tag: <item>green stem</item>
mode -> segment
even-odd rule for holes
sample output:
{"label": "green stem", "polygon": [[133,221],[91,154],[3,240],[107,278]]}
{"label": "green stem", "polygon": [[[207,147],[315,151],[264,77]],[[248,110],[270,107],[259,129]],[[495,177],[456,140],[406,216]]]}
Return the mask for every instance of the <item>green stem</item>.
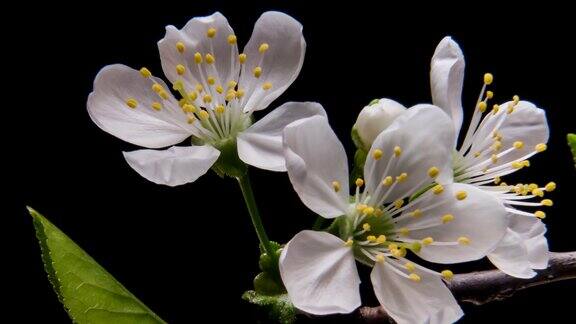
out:
{"label": "green stem", "polygon": [[326,219],[321,216],[317,216],[317,218],[315,222],[312,227],[312,230],[314,230],[318,231],[322,229],[325,220]]}
{"label": "green stem", "polygon": [[261,220],[254,196],[254,195],[249,178],[248,173],[246,173],[236,178],[237,179],[240,187],[249,213],[255,230],[261,245],[265,248],[264,249],[270,258],[275,259],[277,255],[271,245]]}

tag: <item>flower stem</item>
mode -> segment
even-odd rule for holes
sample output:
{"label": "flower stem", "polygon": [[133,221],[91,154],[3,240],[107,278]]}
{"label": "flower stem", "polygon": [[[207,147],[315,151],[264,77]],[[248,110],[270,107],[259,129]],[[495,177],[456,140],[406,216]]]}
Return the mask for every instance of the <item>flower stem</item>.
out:
{"label": "flower stem", "polygon": [[255,230],[261,245],[262,245],[268,256],[274,260],[276,259],[276,254],[269,240],[261,220],[254,196],[249,177],[247,172],[237,178],[240,187],[244,198],[244,200],[251,218],[253,226]]}

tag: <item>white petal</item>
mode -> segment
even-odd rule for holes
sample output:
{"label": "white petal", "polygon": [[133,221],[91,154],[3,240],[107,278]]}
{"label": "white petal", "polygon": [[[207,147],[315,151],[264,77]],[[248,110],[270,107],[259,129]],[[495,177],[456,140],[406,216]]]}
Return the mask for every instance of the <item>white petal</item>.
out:
{"label": "white petal", "polygon": [[[508,222],[506,210],[499,200],[492,195],[472,185],[457,183],[451,185],[444,185],[444,190],[441,194],[437,195],[429,191],[415,201],[412,210],[418,208],[424,213],[417,219],[408,215],[398,226],[412,228],[430,226],[426,228],[410,231],[408,238],[419,240],[428,237],[432,237],[436,243],[423,247],[417,254],[427,261],[439,263],[454,263],[465,262],[479,259],[485,256],[495,248],[506,232]],[[441,245],[440,242],[456,242],[461,236],[470,239],[470,244]],[[448,213],[454,216],[454,220],[443,225],[441,218]],[[456,193],[460,191],[466,192],[467,196],[464,200],[455,199]]]}
{"label": "white petal", "polygon": [[489,147],[493,144],[493,135],[496,130],[502,135],[502,151],[513,147],[514,142],[519,141],[523,142],[524,146],[522,149],[516,149],[498,159],[497,163],[489,165],[491,168],[516,160],[534,151],[537,144],[548,142],[549,132],[545,111],[526,101],[520,101],[515,107],[511,114],[507,114],[507,108],[512,102],[501,104],[498,114],[489,113],[475,135],[471,150],[471,152],[477,152],[490,149]]}
{"label": "white petal", "polygon": [[[452,124],[448,116],[440,109],[431,105],[417,105],[407,110],[401,115],[385,130],[375,140],[368,155],[364,170],[365,179],[368,191],[373,194],[386,176],[390,176],[394,178],[402,173],[408,173],[406,180],[380,191],[380,195],[372,197],[379,201],[382,194],[386,195],[385,203],[407,197],[412,194],[418,189],[434,181],[428,174],[430,167],[437,167],[440,171],[440,175],[436,180],[443,183],[452,181],[452,171],[451,158],[453,149],[454,135]],[[378,160],[372,159],[373,153],[376,149],[381,150],[384,155]],[[394,151],[397,145],[401,150],[400,156],[395,156]]]}
{"label": "white petal", "polygon": [[533,278],[537,273],[531,269],[526,246],[523,239],[516,233],[512,230],[508,229],[506,234],[501,241],[495,250],[488,255],[489,260],[498,268],[506,274],[519,278]]}
{"label": "white petal", "polygon": [[[172,82],[182,79],[188,92],[193,90],[196,84],[202,84],[205,88],[209,86],[206,82],[209,76],[216,79],[214,86],[220,85],[225,88],[229,80],[237,81],[240,69],[237,44],[228,42],[228,37],[235,34],[227,20],[221,13],[217,12],[209,16],[193,18],[180,30],[171,25],[166,27],[166,35],[158,44],[163,69],[168,79]],[[216,61],[211,65],[207,64],[205,58],[206,54],[212,54]],[[176,66],[180,64],[185,67],[185,73],[181,76],[177,74]],[[216,35],[212,38],[207,37],[207,33],[210,28],[216,28]],[[203,59],[201,64],[196,63],[194,57],[195,53],[200,53]],[[180,53],[175,45],[179,42],[183,43],[185,47],[184,52]]]}
{"label": "white petal", "polygon": [[[304,204],[318,214],[326,218],[334,218],[347,213],[349,192],[348,167],[346,153],[342,145],[330,127],[326,118],[319,115],[294,122],[287,126],[284,131],[284,154],[286,161],[286,166],[290,180],[295,190]],[[340,189],[337,193],[332,186],[335,181],[339,183]]]}
{"label": "white petal", "polygon": [[[195,133],[191,125],[187,125],[187,117],[183,114],[176,101],[170,93],[170,88],[159,78],[144,78],[139,72],[124,65],[117,64],[104,67],[95,78],[93,91],[88,98],[87,106],[90,117],[101,129],[127,142],[149,148],[158,148],[176,144]],[[169,95],[169,100],[162,100],[152,89],[153,83],[160,83]],[[161,103],[163,107],[159,112],[152,108],[152,102]],[[136,108],[130,108],[127,104],[128,99],[135,99],[137,103]]]}
{"label": "white petal", "polygon": [[460,132],[463,119],[463,114],[461,102],[464,74],[465,63],[463,54],[458,44],[450,37],[445,37],[438,45],[432,58],[431,65],[430,78],[433,104],[443,109],[452,119],[456,134]]}
{"label": "white petal", "polygon": [[312,102],[289,102],[275,109],[243,132],[237,138],[238,153],[241,160],[250,165],[264,169],[274,171],[286,171],[282,145],[282,132],[287,125],[297,120],[317,115],[326,117],[326,113],[320,104]]}
{"label": "white petal", "polygon": [[[244,111],[252,111],[264,109],[274,100],[283,93],[298,76],[303,63],[306,44],[302,34],[302,25],[297,21],[288,15],[278,12],[269,11],[263,14],[255,24],[253,33],[243,52],[247,55],[247,60],[242,69],[242,73],[240,77],[239,88],[245,90],[245,95],[243,99]],[[253,71],[257,66],[261,67],[262,73],[259,78],[255,77]],[[263,53],[259,52],[260,45],[265,43],[269,45],[268,50]],[[273,88],[266,90],[262,89],[265,82],[270,82]]]}
{"label": "white petal", "polygon": [[544,269],[548,267],[549,255],[548,243],[545,236],[546,230],[546,226],[540,219],[533,217],[528,217],[513,215],[512,214],[509,228],[521,236],[524,240],[528,254],[530,265],[532,269]]}
{"label": "white petal", "polygon": [[208,145],[200,146],[172,147],[166,150],[140,150],[129,152],[124,152],[124,157],[130,166],[143,177],[155,183],[171,186],[176,186],[192,182],[207,172],[216,161],[221,152]]}
{"label": "white petal", "polygon": [[344,242],[336,236],[323,232],[318,232],[305,230],[300,232],[283,248],[279,263],[281,276],[291,301],[296,308],[308,313],[319,315],[338,313],[350,313],[361,305],[359,290],[360,279],[358,275],[352,250],[350,247],[346,247]]}
{"label": "white petal", "polygon": [[[382,306],[391,317],[399,324],[444,324],[453,323],[463,316],[463,312],[449,290],[445,285],[440,277],[424,271],[417,271],[422,281],[416,282],[402,276],[392,269],[393,265],[387,261],[380,263],[376,263],[371,273],[371,278],[376,296]],[[404,271],[398,267],[397,270]]]}
{"label": "white petal", "polygon": [[406,108],[399,103],[393,100],[385,98],[379,99],[377,103],[372,103],[369,105],[364,107],[359,114],[354,127],[357,130],[363,145],[367,148],[371,146],[376,137],[394,121],[400,115],[405,112]]}

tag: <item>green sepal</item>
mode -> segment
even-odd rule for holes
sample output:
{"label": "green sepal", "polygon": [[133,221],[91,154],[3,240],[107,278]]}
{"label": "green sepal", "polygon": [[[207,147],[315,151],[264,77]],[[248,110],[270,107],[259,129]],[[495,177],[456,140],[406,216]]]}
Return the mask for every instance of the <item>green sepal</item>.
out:
{"label": "green sepal", "polygon": [[281,281],[279,282],[277,278],[268,272],[261,272],[254,278],[253,282],[255,291],[263,295],[276,295],[286,293],[286,291]]}
{"label": "green sepal", "polygon": [[242,297],[245,300],[253,304],[260,306],[266,310],[270,319],[276,322],[284,324],[291,324],[295,322],[296,318],[296,309],[292,304],[287,294],[269,295],[264,295],[252,290],[249,290],[244,293]]}
{"label": "green sepal", "polygon": [[367,151],[364,150],[359,148],[356,152],[354,156],[354,163],[352,171],[350,175],[350,182],[353,183],[358,178],[363,178],[364,168],[367,156]]}
{"label": "green sepal", "polygon": [[356,128],[357,127],[353,127],[351,133],[351,137],[357,149],[361,149],[367,151],[368,149],[364,144]]}
{"label": "green sepal", "polygon": [[569,144],[573,157],[575,164],[575,168],[576,166],[576,134],[573,134],[571,133],[567,135],[568,144]]}
{"label": "green sepal", "polygon": [[220,155],[218,159],[211,168],[222,178],[226,176],[237,178],[245,175],[248,169],[246,164],[238,157],[236,138],[231,138],[222,140],[212,143],[213,146],[220,151]]}

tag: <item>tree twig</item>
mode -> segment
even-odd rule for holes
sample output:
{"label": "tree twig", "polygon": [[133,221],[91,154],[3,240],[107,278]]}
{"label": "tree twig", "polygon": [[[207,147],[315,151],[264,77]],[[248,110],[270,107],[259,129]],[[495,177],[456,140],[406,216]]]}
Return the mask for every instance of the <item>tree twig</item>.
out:
{"label": "tree twig", "polygon": [[[536,286],[563,280],[576,279],[576,251],[570,252],[557,253],[551,252],[548,269],[538,271],[538,275],[530,279],[521,279],[512,277],[505,274],[498,270],[481,271],[455,275],[448,285],[451,290],[459,302],[471,303],[475,305],[482,305],[494,301],[502,300],[510,297],[517,291]],[[393,323],[393,321],[381,307],[361,307],[358,311],[358,315],[361,320],[367,323],[377,323],[388,322]]]}

